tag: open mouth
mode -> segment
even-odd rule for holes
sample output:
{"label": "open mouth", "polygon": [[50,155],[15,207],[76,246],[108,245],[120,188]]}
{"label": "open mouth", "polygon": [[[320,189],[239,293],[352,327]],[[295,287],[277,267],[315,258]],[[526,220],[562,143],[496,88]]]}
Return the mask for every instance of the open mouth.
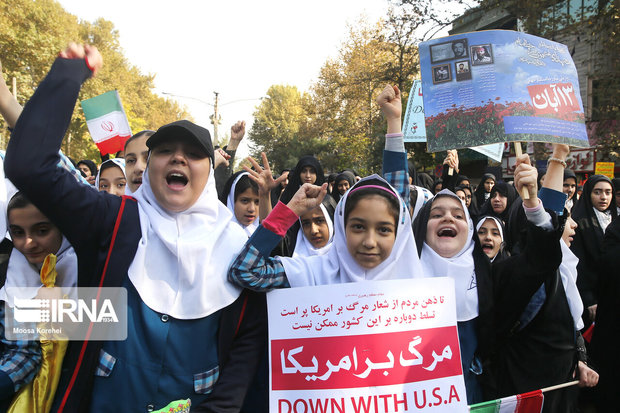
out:
{"label": "open mouth", "polygon": [[490,252],[492,251],[494,247],[493,244],[489,243],[483,243],[482,246],[483,251],[486,252]]}
{"label": "open mouth", "polygon": [[141,178],[137,178],[132,181],[133,183],[137,185],[141,185],[142,183],[142,178],[140,177]]}
{"label": "open mouth", "polygon": [[441,228],[437,233],[437,236],[440,237],[448,237],[452,238],[456,237],[457,233],[457,232],[454,228],[448,227],[443,227],[445,228]]}
{"label": "open mouth", "polygon": [[186,186],[188,182],[188,178],[184,174],[180,172],[170,172],[166,177],[166,181],[168,185],[171,189],[177,190],[181,190]]}

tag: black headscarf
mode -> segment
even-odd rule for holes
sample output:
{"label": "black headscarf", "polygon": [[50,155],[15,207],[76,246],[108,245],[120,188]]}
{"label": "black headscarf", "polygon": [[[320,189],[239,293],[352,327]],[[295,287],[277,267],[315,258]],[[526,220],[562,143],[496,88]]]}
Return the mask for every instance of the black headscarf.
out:
{"label": "black headscarf", "polygon": [[[516,199],[520,199],[514,186],[503,182],[499,182],[494,185],[491,191],[489,199],[484,203],[480,210],[480,215],[489,215],[494,216],[500,218],[507,226],[507,222],[509,215],[510,209]],[[491,201],[497,192],[498,193],[503,196],[507,198],[506,208],[499,214],[494,211],[491,205]]]}
{"label": "black headscarf", "polygon": [[[601,254],[603,247],[604,232],[599,223],[591,199],[592,192],[596,184],[600,182],[607,182],[613,186],[609,178],[602,175],[593,175],[584,183],[582,195],[572,209],[572,216],[578,225],[573,241],[570,248],[579,259],[577,285],[582,296],[584,309],[596,303],[600,285],[599,280],[600,274],[610,270],[601,268]],[[612,214],[612,220],[615,220],[617,213],[613,197],[607,210]],[[589,319],[585,310],[583,319],[587,328],[593,320]]]}
{"label": "black headscarf", "polygon": [[494,175],[490,173],[485,173],[475,191],[474,196],[476,200],[477,205],[480,209],[482,207],[486,200],[484,196],[485,193],[484,184],[486,180],[491,179],[495,182],[497,182],[495,175]]}
{"label": "black headscarf", "polygon": [[91,176],[97,176],[97,169],[96,165],[93,161],[86,159],[85,159],[78,162],[77,165],[83,164],[87,166],[89,169],[91,173]]}
{"label": "black headscarf", "polygon": [[[568,169],[564,169],[564,173],[563,180],[570,179],[568,178],[572,178],[575,180],[575,184],[577,184],[577,179],[576,175],[572,170]],[[572,198],[575,198],[576,191],[576,187],[574,192]]]}
{"label": "black headscarf", "polygon": [[[594,207],[591,200],[591,194],[596,184],[600,182],[608,182],[612,187],[612,191],[614,190],[614,186],[611,180],[607,176],[601,175],[590,176],[583,186],[583,191],[581,196],[574,207],[573,206],[572,215],[573,219],[580,225],[582,224],[579,222],[587,219],[598,225],[598,221],[593,209]],[[617,209],[615,208],[615,204],[612,193],[612,199],[609,206],[606,210],[611,212],[613,218],[615,218],[617,214]],[[587,226],[589,225],[584,222]]]}
{"label": "black headscarf", "polygon": [[318,160],[313,156],[309,155],[301,158],[294,169],[289,174],[289,182],[279,199],[285,204],[289,202],[297,191],[302,185],[302,181],[300,175],[303,168],[307,166],[313,167],[316,173],[316,180],[314,184],[320,186],[325,182],[325,178],[323,169]]}
{"label": "black headscarf", "polygon": [[434,187],[434,182],[432,177],[426,173],[419,173],[418,175],[419,185],[416,185],[427,189],[432,192]]}
{"label": "black headscarf", "polygon": [[338,202],[342,196],[339,192],[337,186],[340,181],[345,180],[349,183],[349,188],[353,187],[355,183],[355,175],[348,170],[346,170],[341,173],[337,175],[334,184],[334,188],[335,188],[332,192],[334,200]]}

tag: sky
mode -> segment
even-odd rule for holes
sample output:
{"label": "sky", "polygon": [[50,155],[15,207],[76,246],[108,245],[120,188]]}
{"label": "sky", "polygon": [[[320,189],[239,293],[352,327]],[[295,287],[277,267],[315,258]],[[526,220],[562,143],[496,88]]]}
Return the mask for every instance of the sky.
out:
{"label": "sky", "polygon": [[[103,1],[81,0],[58,0],[65,9],[79,18],[91,22],[101,17],[112,22],[119,32],[121,45],[128,60],[145,74],[155,74],[155,93],[177,95],[176,100],[187,107],[197,124],[206,127],[213,133],[209,118],[213,112],[214,92],[218,92],[222,121],[219,131],[220,136],[230,132],[230,127],[238,120],[246,120],[246,138],[252,122],[252,114],[269,87],[274,84],[286,84],[296,86],[301,90],[307,90],[318,77],[320,69],[327,59],[337,57],[340,44],[348,37],[347,24],[355,24],[362,17],[374,23],[387,14],[388,0],[318,0],[308,1],[286,0],[245,0],[233,1],[187,0],[166,1],[156,0],[109,0]],[[242,156],[248,154],[247,139],[238,150]]]}

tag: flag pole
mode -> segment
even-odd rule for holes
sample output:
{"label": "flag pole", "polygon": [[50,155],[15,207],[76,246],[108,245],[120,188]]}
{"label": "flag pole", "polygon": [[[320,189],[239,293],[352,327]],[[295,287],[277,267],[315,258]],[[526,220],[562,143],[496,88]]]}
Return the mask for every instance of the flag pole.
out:
{"label": "flag pole", "polygon": [[568,387],[573,386],[579,383],[579,380],[575,380],[575,381],[565,383],[541,389],[541,393],[542,391],[543,393],[559,389]]}
{"label": "flag pole", "polygon": [[[515,153],[516,157],[520,157],[522,154],[521,142],[512,142],[514,143]],[[527,200],[529,199],[529,194],[527,188],[523,187],[520,194],[522,199]]]}

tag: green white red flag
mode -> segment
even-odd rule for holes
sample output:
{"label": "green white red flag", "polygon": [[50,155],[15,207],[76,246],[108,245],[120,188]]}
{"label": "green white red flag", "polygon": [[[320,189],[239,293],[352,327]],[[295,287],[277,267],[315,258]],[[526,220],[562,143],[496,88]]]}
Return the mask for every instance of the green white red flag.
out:
{"label": "green white red flag", "polygon": [[541,389],[535,391],[521,394],[481,403],[469,406],[470,413],[540,413],[543,407],[544,397]]}
{"label": "green white red flag", "polygon": [[130,127],[117,90],[113,90],[98,96],[84,100],[81,103],[86,119],[88,128],[92,138],[102,155],[113,154],[124,149],[124,145],[127,139],[132,135]]}

